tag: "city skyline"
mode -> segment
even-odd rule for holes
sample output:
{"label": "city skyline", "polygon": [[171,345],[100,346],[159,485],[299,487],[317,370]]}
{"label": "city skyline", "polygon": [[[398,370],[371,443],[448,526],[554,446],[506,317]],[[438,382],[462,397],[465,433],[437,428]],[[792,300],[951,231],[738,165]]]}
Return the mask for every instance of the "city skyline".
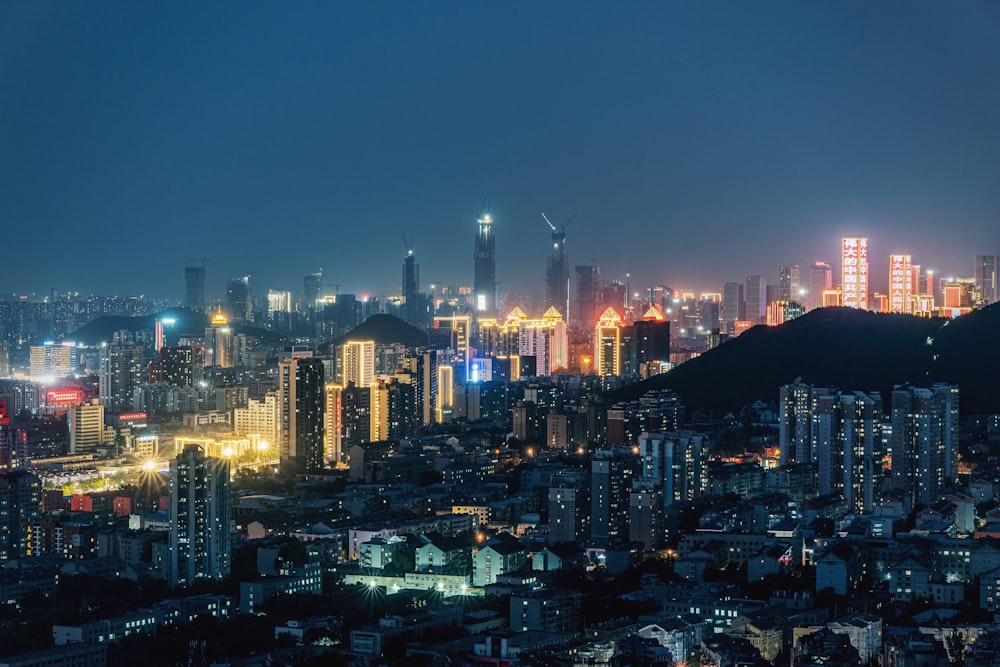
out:
{"label": "city skyline", "polygon": [[[886,282],[889,254],[908,254],[940,275],[971,276],[974,255],[997,253],[996,131],[992,124],[1000,94],[986,82],[1000,55],[989,27],[999,20],[997,8],[886,5],[818,7],[651,7],[608,24],[602,11],[584,6],[569,16],[557,6],[540,8],[457,6],[432,9],[302,6],[288,13],[200,8],[195,22],[184,11],[10,6],[0,34],[9,68],[0,69],[0,82],[16,102],[0,111],[0,217],[8,224],[11,253],[0,272],[0,285],[18,293],[61,291],[112,293],[124,282],[138,292],[182,299],[181,271],[196,257],[210,257],[207,289],[217,295],[229,278],[254,272],[257,287],[301,290],[302,275],[319,270],[354,293],[398,294],[403,231],[423,268],[422,283],[471,284],[475,215],[466,211],[486,196],[494,222],[499,291],[542,294],[551,235],[540,211],[557,223],[576,215],[565,240],[571,266],[597,261],[607,279],[632,274],[633,284],[719,291],[723,283],[757,274],[773,279],[778,266],[836,260],[841,236],[868,236],[872,249],[872,285]],[[39,244],[38,229],[56,241]]]}

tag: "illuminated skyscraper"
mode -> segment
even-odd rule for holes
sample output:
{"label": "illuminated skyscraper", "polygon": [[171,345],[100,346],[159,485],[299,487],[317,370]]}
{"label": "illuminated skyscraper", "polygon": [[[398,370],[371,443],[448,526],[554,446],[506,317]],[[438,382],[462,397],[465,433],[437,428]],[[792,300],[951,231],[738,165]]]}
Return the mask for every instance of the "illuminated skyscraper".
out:
{"label": "illuminated skyscraper", "polygon": [[346,462],[346,453],[343,446],[343,386],[335,383],[328,383],[325,388],[326,401],[324,414],[325,424],[325,434],[324,459],[334,465]]}
{"label": "illuminated skyscraper", "polygon": [[979,302],[983,305],[988,305],[998,301],[998,281],[1000,269],[1000,256],[977,255],[975,261],[974,281],[979,297]]}
{"label": "illuminated skyscraper", "polygon": [[229,368],[233,366],[231,346],[232,336],[232,330],[226,318],[220,310],[212,319],[209,326],[205,330],[205,367]]}
{"label": "illuminated skyscraper", "polygon": [[843,306],[864,310],[868,310],[869,302],[868,237],[843,237],[842,244],[841,302]]}
{"label": "illuminated skyscraper", "polygon": [[800,301],[800,267],[797,265],[784,265],[779,267],[778,272],[779,281],[778,286],[778,300],[783,301]]}
{"label": "illuminated skyscraper", "polygon": [[292,358],[279,362],[279,442],[280,462],[283,469],[296,473],[303,473],[322,468],[324,463],[325,430],[324,419],[326,404],[323,361],[315,358],[307,359]]}
{"label": "illuminated skyscraper", "polygon": [[492,230],[492,217],[488,214],[484,214],[477,219],[478,228],[475,242],[474,257],[474,308],[477,313],[484,315],[492,315],[496,309],[497,291],[495,261],[495,239]]}
{"label": "illuminated skyscraper", "polygon": [[833,290],[832,268],[830,264],[825,262],[815,262],[810,269],[810,278],[808,300],[808,307],[810,310],[822,307],[824,306],[824,293],[829,290]]}
{"label": "illuminated skyscraper", "polygon": [[352,383],[359,387],[369,387],[375,380],[375,341],[347,341],[340,346],[341,384],[345,386]]}
{"label": "illuminated skyscraper", "polygon": [[811,412],[812,426],[812,449],[817,463],[819,494],[839,494],[844,497],[851,511],[870,513],[874,511],[876,498],[881,490],[882,471],[881,464],[881,436],[880,429],[881,397],[877,394],[868,395],[862,392],[839,392],[818,396]]}
{"label": "illuminated skyscraper", "polygon": [[181,454],[170,463],[170,497],[169,580],[172,585],[192,585],[197,578],[223,579],[230,574],[231,566],[230,525],[231,521],[230,484],[230,467],[228,459],[207,457],[199,445],[186,445]]}
{"label": "illuminated skyscraper", "polygon": [[612,307],[608,307],[597,322],[594,340],[594,372],[601,377],[622,375],[621,332],[623,321],[621,315]]}
{"label": "illuminated skyscraper", "polygon": [[205,309],[205,291],[206,269],[203,266],[199,267],[185,267],[185,300],[184,305],[189,308],[200,311]]}
{"label": "illuminated skyscraper", "polygon": [[281,290],[269,289],[267,296],[267,315],[269,320],[275,320],[275,313],[289,313],[292,309],[292,305],[291,292],[287,290]]}
{"label": "illuminated skyscraper", "polygon": [[909,313],[911,309],[911,295],[913,294],[914,280],[912,259],[911,255],[903,255],[895,254],[890,256],[888,306],[888,312],[897,313]]}

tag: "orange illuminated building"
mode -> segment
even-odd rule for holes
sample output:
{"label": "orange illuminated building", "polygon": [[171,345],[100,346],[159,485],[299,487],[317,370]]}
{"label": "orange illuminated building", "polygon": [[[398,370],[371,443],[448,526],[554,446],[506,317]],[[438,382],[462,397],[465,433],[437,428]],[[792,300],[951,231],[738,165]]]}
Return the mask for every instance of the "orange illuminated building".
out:
{"label": "orange illuminated building", "polygon": [[838,307],[842,305],[842,295],[840,290],[833,289],[823,291],[822,300],[823,307]]}
{"label": "orange illuminated building", "polygon": [[843,237],[842,242],[842,263],[841,284],[842,306],[865,310],[869,309],[868,282],[869,278],[868,263],[868,237]]}
{"label": "orange illuminated building", "polygon": [[911,255],[893,254],[890,258],[888,312],[899,313],[905,313],[910,312],[910,297],[914,292],[914,272]]}
{"label": "orange illuminated building", "polygon": [[738,320],[733,322],[734,335],[737,336],[748,330],[754,326],[753,322],[749,320]]}

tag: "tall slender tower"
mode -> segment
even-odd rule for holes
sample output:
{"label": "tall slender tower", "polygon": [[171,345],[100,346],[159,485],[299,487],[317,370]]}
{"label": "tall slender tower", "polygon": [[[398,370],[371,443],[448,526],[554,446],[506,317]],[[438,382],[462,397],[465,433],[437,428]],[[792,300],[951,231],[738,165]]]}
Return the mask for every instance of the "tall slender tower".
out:
{"label": "tall slender tower", "polygon": [[279,375],[279,440],[280,464],[283,470],[297,474],[309,472],[323,468],[324,462],[325,426],[324,422],[326,403],[323,361],[319,359],[290,358],[278,363]]}
{"label": "tall slender tower", "polygon": [[[975,259],[974,280],[979,296],[979,300],[984,306],[998,301],[998,270],[1000,270],[1000,259],[995,255],[977,255]],[[927,293],[933,293],[933,289],[929,289]]]}
{"label": "tall slender tower", "polygon": [[222,579],[230,574],[231,564],[230,530],[231,508],[229,495],[230,481],[229,460],[206,456],[198,445],[190,444],[170,465],[170,546],[169,579],[172,585],[190,585],[198,578]]}
{"label": "tall slender tower", "polygon": [[193,266],[185,267],[185,306],[195,310],[203,310],[205,306],[205,290],[206,270],[204,266],[199,267]]}
{"label": "tall slender tower", "polygon": [[407,252],[404,258],[402,278],[402,291],[404,299],[404,320],[411,324],[416,324],[418,320],[419,305],[419,268],[411,247],[407,247]]}
{"label": "tall slender tower", "polygon": [[843,237],[842,242],[842,271],[841,278],[842,306],[868,310],[869,304],[868,237]]}
{"label": "tall slender tower", "polygon": [[497,289],[495,271],[495,239],[492,230],[492,217],[488,214],[484,214],[477,219],[478,229],[475,243],[474,260],[474,307],[476,312],[483,315],[495,313],[496,308],[496,297]]}
{"label": "tall slender tower", "polygon": [[565,224],[562,229],[557,229],[542,212],[542,216],[551,229],[552,251],[547,260],[545,306],[550,307],[555,307],[567,322],[569,319],[569,262],[565,246]]}

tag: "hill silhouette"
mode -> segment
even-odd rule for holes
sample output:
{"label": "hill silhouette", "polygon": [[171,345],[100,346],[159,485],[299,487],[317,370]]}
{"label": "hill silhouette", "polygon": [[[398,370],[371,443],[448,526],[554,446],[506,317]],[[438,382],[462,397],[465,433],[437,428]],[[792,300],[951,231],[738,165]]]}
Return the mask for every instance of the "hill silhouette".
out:
{"label": "hill silhouette", "polygon": [[115,332],[123,330],[134,331],[154,329],[156,319],[173,318],[177,322],[170,328],[171,332],[202,335],[210,319],[203,313],[183,308],[170,308],[157,314],[137,317],[117,316],[101,316],[66,337],[84,345],[97,346],[103,343],[110,343]]}
{"label": "hill silhouette", "polygon": [[388,314],[375,314],[357,327],[338,339],[325,343],[323,347],[331,347],[349,340],[372,340],[379,344],[392,344],[397,343],[412,347],[426,347],[428,343],[428,333],[395,316]]}
{"label": "hill silhouette", "polygon": [[894,384],[945,381],[960,386],[962,413],[1000,412],[1000,395],[986,388],[1000,370],[1000,357],[995,342],[1000,331],[1000,303],[955,320],[873,313],[846,308],[821,308],[778,327],[759,326],[663,375],[614,391],[612,399],[633,399],[652,389],[667,388],[679,394],[689,411],[708,409],[718,416],[735,411],[756,400],[777,400],[779,387],[800,377],[805,382],[844,389],[882,392],[886,400]]}

